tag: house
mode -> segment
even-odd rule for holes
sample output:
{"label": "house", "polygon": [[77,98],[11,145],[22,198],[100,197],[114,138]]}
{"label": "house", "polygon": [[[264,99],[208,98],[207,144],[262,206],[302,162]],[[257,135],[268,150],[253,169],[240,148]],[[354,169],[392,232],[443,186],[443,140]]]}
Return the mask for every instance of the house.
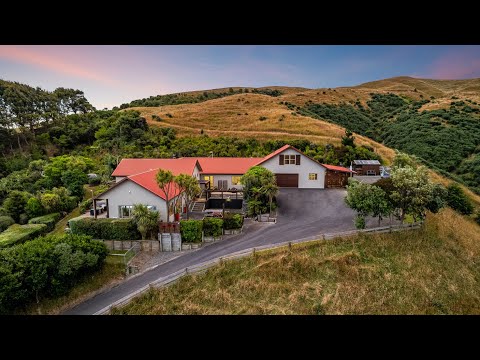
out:
{"label": "house", "polygon": [[[102,199],[106,201],[108,216],[116,218],[130,217],[133,205],[139,203],[145,204],[154,210],[158,210],[163,221],[167,221],[167,211],[165,194],[158,186],[155,179],[158,169],[170,170],[174,175],[187,174],[196,177],[202,185],[209,189],[228,190],[236,189],[241,190],[240,177],[253,166],[263,166],[274,173],[279,187],[318,189],[345,186],[347,179],[354,172],[344,167],[321,164],[290,145],[286,145],[263,158],[216,157],[198,157],[171,159],[122,159],[112,174],[117,182],[111,188],[96,197],[94,201]],[[173,183],[168,197],[173,200],[180,194],[177,188]],[[172,200],[169,211],[169,219],[173,220]]]}
{"label": "house", "polygon": [[378,176],[381,174],[380,169],[381,163],[377,160],[354,160],[353,163],[352,169],[357,175],[361,175],[361,176],[365,175]]}

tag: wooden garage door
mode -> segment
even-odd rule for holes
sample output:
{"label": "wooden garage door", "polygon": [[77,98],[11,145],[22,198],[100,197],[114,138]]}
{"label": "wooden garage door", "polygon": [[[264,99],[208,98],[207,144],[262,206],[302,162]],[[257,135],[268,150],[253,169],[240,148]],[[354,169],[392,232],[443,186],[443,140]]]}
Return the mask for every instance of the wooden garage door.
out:
{"label": "wooden garage door", "polygon": [[298,187],[298,174],[276,174],[276,178],[277,184],[280,187]]}

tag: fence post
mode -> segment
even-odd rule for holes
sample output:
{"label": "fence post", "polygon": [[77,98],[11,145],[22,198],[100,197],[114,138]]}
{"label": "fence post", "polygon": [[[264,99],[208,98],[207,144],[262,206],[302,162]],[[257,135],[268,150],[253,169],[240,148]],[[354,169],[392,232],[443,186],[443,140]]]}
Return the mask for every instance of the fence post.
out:
{"label": "fence post", "polygon": [[292,250],[292,244],[290,241],[288,244],[288,249],[290,253]]}
{"label": "fence post", "polygon": [[257,249],[253,248],[252,255],[254,258],[256,255],[256,250]]}

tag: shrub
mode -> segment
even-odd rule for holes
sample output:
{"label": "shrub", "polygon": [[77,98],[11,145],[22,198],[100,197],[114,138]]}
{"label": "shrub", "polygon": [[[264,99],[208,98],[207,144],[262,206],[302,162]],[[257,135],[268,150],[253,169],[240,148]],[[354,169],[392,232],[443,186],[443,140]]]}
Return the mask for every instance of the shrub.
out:
{"label": "shrub", "polygon": [[47,232],[53,231],[54,227],[55,229],[55,224],[59,221],[61,217],[60,213],[56,212],[58,213],[53,213],[46,215],[34,218],[29,220],[28,224],[45,224],[47,227]]}
{"label": "shrub", "polygon": [[354,221],[355,223],[355,227],[358,229],[365,229],[366,224],[365,219],[364,217],[360,216],[356,216]]}
{"label": "shrub", "polygon": [[100,185],[101,181],[101,177],[97,176],[98,177],[89,178],[88,182],[90,186],[96,186]]}
{"label": "shrub", "polygon": [[260,119],[258,120],[262,121],[267,120],[267,117],[263,116],[262,116],[258,118]]}
{"label": "shrub", "polygon": [[153,114],[152,117],[152,119],[158,122],[161,122],[162,120],[163,119],[159,116],[155,114]]}
{"label": "shrub", "polygon": [[4,232],[0,234],[0,248],[7,247],[14,244],[18,244],[34,238],[45,233],[46,231],[47,225],[43,224],[34,224],[22,225],[14,224],[7,228]]}
{"label": "shrub", "polygon": [[30,218],[41,216],[44,212],[45,211],[38,198],[34,197],[31,197],[28,201],[26,205],[25,210],[27,214]]}
{"label": "shrub", "polygon": [[65,294],[76,282],[84,276],[98,270],[103,263],[108,253],[106,246],[102,243],[85,236],[64,235],[62,236],[51,236],[41,237],[21,245],[14,246],[0,252],[0,272],[1,276],[0,287],[0,313],[10,313],[16,308],[24,305],[35,300],[39,301],[40,297],[47,296],[51,297]]}
{"label": "shrub", "polygon": [[95,239],[114,240],[136,240],[141,239],[141,236],[137,229],[136,225],[132,219],[119,219],[103,218],[101,219],[85,218],[69,220],[69,224],[72,234],[81,235],[86,235],[91,236]]}
{"label": "shrub", "polygon": [[8,216],[0,216],[0,232],[2,232],[15,223],[14,219],[12,217]]}
{"label": "shrub", "polygon": [[27,224],[29,219],[28,215],[24,213],[20,214],[18,223],[22,225]]}
{"label": "shrub", "polygon": [[228,230],[235,229],[239,229],[243,226],[244,218],[241,214],[237,214],[225,213],[225,215],[223,219],[223,225],[224,229]]}
{"label": "shrub", "polygon": [[218,218],[206,218],[204,219],[203,220],[203,225],[204,235],[207,236],[212,236],[217,237],[222,235],[223,233],[223,220]]}
{"label": "shrub", "polygon": [[480,225],[480,210],[476,215],[475,221]]}
{"label": "shrub", "polygon": [[93,207],[92,200],[90,199],[88,199],[81,202],[79,208],[81,214],[85,213],[85,212]]}
{"label": "shrub", "polygon": [[459,185],[455,183],[451,183],[447,188],[448,192],[447,199],[447,204],[453,209],[461,214],[468,215],[472,213],[474,208],[469,198],[465,194]]}
{"label": "shrub", "polygon": [[199,220],[181,220],[180,223],[180,229],[182,241],[195,243],[197,242],[201,242],[202,239],[203,221]]}
{"label": "shrub", "polygon": [[173,118],[173,115],[169,113],[167,113],[166,116],[170,118]]}

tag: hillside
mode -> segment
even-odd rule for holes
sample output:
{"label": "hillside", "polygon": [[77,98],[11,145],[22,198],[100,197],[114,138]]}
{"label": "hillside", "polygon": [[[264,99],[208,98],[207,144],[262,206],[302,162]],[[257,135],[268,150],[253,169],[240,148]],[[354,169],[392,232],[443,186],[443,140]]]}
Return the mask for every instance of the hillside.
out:
{"label": "hillside", "polygon": [[156,107],[132,107],[146,117],[148,123],[153,126],[174,128],[180,137],[201,134],[212,136],[231,136],[263,140],[280,139],[305,139],[318,144],[338,144],[345,127],[357,133],[358,143],[371,147],[386,160],[391,160],[394,148],[416,155],[430,167],[466,185],[480,194],[480,83],[480,79],[460,80],[435,80],[398,77],[363,84],[353,87],[344,87],[332,89],[304,89],[279,87],[261,88],[264,93],[236,92],[239,88],[234,88],[220,98],[210,99],[203,97],[201,101]]}
{"label": "hillside", "polygon": [[287,250],[264,253],[252,258],[228,262],[209,270],[205,274],[186,276],[167,288],[154,290],[134,300],[123,308],[114,310],[113,314],[478,314],[480,310],[480,289],[478,285],[480,252],[480,233],[477,225],[446,208],[439,214],[428,217],[423,229],[407,232],[358,236],[353,239],[342,239],[293,248],[292,253]]}

